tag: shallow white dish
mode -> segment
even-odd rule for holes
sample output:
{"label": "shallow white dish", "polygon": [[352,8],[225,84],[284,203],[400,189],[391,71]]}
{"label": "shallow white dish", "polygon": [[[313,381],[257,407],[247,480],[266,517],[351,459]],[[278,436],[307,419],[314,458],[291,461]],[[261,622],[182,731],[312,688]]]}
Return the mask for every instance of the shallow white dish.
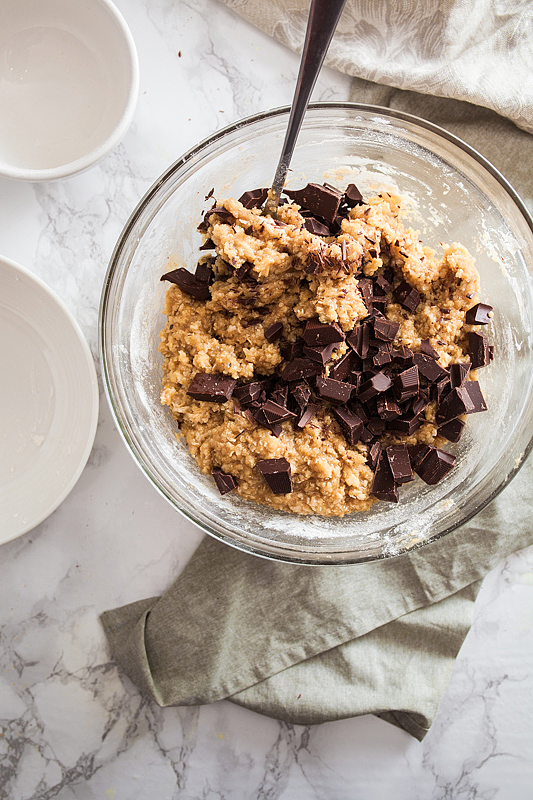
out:
{"label": "shallow white dish", "polygon": [[122,16],[110,0],[0,0],[0,174],[12,178],[34,181],[52,180],[82,171],[106,155],[122,138],[130,125],[136,106],[139,84],[138,58],[132,35]]}
{"label": "shallow white dish", "polygon": [[0,544],[8,541],[32,529],[50,515],[68,495],[77,481],[87,461],[93,444],[97,426],[99,399],[96,372],[91,352],[76,321],[55,294],[39,279],[17,264],[0,255]]}

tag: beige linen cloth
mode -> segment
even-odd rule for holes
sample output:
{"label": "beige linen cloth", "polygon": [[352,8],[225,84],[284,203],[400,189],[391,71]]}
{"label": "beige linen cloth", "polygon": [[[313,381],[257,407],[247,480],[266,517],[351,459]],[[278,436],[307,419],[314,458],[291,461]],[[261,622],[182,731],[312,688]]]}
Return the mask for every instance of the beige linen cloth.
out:
{"label": "beige linen cloth", "polygon": [[[263,714],[294,723],[312,724],[370,713],[375,713],[421,740],[430,727],[448,683],[455,659],[471,624],[474,604],[483,576],[505,556],[533,543],[533,462],[531,457],[503,493],[467,524],[433,544],[395,559],[350,567],[307,567],[271,562],[242,553],[207,537],[165,596],[145,599],[101,615],[113,657],[139,688],[161,705],[198,705],[226,699]],[[397,108],[429,119],[465,139],[498,167],[531,207],[533,183],[533,136],[485,106],[496,108],[526,129],[533,130],[531,2],[462,2],[349,2],[330,62],[355,75],[352,100]],[[225,0],[227,4],[290,45],[301,46],[308,3],[295,1]],[[441,95],[437,97],[364,81],[368,77]],[[479,106],[444,98],[444,94],[471,99]],[[491,75],[501,78],[497,87],[491,83]],[[365,65],[355,57],[372,56]]]}

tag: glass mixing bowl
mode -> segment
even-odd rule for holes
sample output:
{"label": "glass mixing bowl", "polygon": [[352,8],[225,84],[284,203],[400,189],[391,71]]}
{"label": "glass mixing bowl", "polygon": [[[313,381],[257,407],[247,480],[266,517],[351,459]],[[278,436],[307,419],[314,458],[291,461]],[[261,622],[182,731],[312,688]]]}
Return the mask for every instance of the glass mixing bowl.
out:
{"label": "glass mixing bowl", "polygon": [[106,391],[115,420],[133,457],[155,487],[178,510],[207,533],[242,550],[274,559],[310,564],[348,564],[395,556],[445,535],[477,513],[512,479],[530,450],[532,434],[533,221],[509,184],[486,160],[460,140],[432,124],[406,114],[377,107],[343,103],[311,104],[305,118],[289,173],[289,186],[300,188],[308,182],[328,182],[342,188],[354,181],[366,196],[391,187],[406,199],[407,223],[419,231],[424,243],[439,249],[439,243],[462,242],[474,256],[481,276],[481,299],[495,306],[489,335],[495,346],[495,361],[479,375],[489,410],[469,417],[461,442],[448,448],[458,456],[454,470],[436,486],[427,486],[418,479],[401,488],[399,505],[380,502],[369,511],[336,518],[300,516],[276,511],[241,499],[235,492],[221,497],[211,477],[202,474],[183,443],[175,438],[176,424],[160,401],[162,356],[158,353],[159,333],[166,323],[162,311],[167,284],[159,281],[171,260],[194,271],[202,238],[195,228],[211,202],[204,199],[213,187],[216,198],[239,197],[243,191],[271,185],[288,120],[288,108],[266,112],[234,124],[194,147],[166,171],[145,195],[124,228],[112,256],[103,291],[100,314],[101,354]]}

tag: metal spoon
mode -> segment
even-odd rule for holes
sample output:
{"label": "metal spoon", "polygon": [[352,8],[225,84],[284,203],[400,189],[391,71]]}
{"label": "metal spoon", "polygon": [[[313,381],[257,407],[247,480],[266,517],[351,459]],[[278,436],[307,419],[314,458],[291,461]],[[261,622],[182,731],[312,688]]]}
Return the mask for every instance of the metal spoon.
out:
{"label": "metal spoon", "polygon": [[275,216],[296,142],[307,106],[346,0],[311,0],[304,46],[285,139],[274,179],[262,214]]}

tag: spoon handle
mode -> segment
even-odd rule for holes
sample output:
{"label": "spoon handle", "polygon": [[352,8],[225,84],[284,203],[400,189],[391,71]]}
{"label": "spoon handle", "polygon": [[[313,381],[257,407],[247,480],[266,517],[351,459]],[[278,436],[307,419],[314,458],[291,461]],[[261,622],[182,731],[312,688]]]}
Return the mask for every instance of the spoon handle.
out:
{"label": "spoon handle", "polygon": [[346,0],[311,0],[305,39],[296,86],[284,143],[272,186],[262,213],[275,215],[289,166],[305,112],[312,92]]}

